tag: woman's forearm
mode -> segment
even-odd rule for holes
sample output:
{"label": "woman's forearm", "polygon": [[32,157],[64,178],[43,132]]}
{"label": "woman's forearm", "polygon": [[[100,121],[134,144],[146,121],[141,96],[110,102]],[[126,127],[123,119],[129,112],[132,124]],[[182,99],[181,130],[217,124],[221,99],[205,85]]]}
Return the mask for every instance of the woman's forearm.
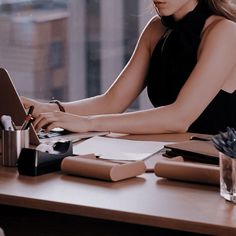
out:
{"label": "woman's forearm", "polygon": [[101,115],[91,116],[89,119],[91,130],[100,131],[105,131],[125,133],[134,134],[142,134],[163,133],[186,132],[188,125],[186,120],[179,116],[179,113],[174,114],[176,113],[168,106],[164,107],[158,108],[142,111],[132,112],[120,114],[115,114]]}
{"label": "woman's forearm", "polygon": [[111,104],[113,102],[109,100],[104,93],[103,95],[99,95],[94,97],[88,98],[82,100],[71,102],[62,103],[63,106],[66,112],[78,115],[90,115],[107,114],[121,112],[115,106]]}

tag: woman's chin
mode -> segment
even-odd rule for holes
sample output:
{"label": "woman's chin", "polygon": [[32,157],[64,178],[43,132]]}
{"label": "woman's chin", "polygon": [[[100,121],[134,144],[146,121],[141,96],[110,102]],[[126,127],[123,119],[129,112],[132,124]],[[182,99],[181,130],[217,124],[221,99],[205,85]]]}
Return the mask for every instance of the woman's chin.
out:
{"label": "woman's chin", "polygon": [[164,16],[170,16],[174,13],[172,13],[165,11],[158,11],[158,12],[161,17]]}

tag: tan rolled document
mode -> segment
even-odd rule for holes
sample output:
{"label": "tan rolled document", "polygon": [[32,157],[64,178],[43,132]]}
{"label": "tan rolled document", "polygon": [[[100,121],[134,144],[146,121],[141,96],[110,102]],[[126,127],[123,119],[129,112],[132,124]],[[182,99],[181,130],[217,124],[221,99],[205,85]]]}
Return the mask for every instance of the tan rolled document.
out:
{"label": "tan rolled document", "polygon": [[81,156],[71,156],[64,158],[61,164],[61,170],[69,174],[98,179],[112,181],[118,181],[129,178],[137,176],[145,172],[146,167],[143,161],[139,161],[126,163],[120,163],[104,160],[97,158],[93,158],[83,157]]}
{"label": "tan rolled document", "polygon": [[183,158],[179,158],[172,160],[168,158],[166,158],[158,161],[155,166],[154,171],[157,176],[166,178],[186,181],[191,182],[195,182],[208,184],[219,185],[220,181],[219,172],[219,167],[215,165],[199,163],[195,162],[184,162]]}

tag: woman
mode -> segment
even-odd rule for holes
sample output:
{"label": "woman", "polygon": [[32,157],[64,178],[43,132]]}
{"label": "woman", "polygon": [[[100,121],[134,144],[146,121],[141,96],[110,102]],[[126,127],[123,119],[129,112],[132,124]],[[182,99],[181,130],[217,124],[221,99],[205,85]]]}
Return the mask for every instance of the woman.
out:
{"label": "woman", "polygon": [[[106,131],[139,134],[184,132],[188,131],[193,132],[214,134],[224,130],[227,126],[236,127],[236,55],[235,51],[236,37],[236,7],[227,0],[154,0],[153,3],[158,14],[147,25],[141,35],[131,59],[110,88],[102,95],[74,102],[63,103],[59,106],[54,103],[40,103],[34,100],[22,98],[24,104],[27,109],[31,105],[35,106],[34,114],[35,118],[34,125],[37,130],[43,127],[48,131],[55,127],[59,127],[76,132],[99,131]],[[127,113],[123,113],[147,85],[149,98],[154,105],[153,109]],[[65,112],[59,111],[59,108],[64,108]]]}

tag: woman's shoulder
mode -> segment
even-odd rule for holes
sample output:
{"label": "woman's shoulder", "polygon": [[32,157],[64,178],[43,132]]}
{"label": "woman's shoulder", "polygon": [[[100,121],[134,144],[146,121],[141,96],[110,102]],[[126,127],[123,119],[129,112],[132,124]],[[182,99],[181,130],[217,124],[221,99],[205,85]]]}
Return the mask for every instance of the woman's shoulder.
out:
{"label": "woman's shoulder", "polygon": [[152,33],[156,32],[158,33],[159,31],[162,32],[165,30],[165,26],[162,23],[160,17],[156,16],[155,16],[151,18],[146,25],[146,29],[147,29],[152,32],[154,32]]}
{"label": "woman's shoulder", "polygon": [[157,27],[161,27],[162,25],[162,23],[160,17],[156,15],[157,16],[153,16],[149,21],[147,24],[149,27],[155,27],[153,26]]}
{"label": "woman's shoulder", "polygon": [[213,15],[209,17],[206,22],[202,33],[202,37],[205,37],[210,34],[224,34],[225,37],[232,35],[230,34],[236,35],[236,22],[234,22],[222,16]]}
{"label": "woman's shoulder", "polygon": [[146,25],[143,32],[143,37],[150,43],[151,51],[154,48],[158,40],[159,40],[166,30],[166,29],[163,25],[160,18],[157,16],[153,16]]}
{"label": "woman's shoulder", "polygon": [[202,49],[207,41],[211,41],[211,45],[213,46],[214,44],[218,45],[223,43],[225,44],[229,43],[230,44],[235,44],[236,40],[236,23],[232,21],[225,18],[225,17],[213,15],[208,18],[203,29],[201,37],[201,43],[199,48],[199,52],[203,50]]}

